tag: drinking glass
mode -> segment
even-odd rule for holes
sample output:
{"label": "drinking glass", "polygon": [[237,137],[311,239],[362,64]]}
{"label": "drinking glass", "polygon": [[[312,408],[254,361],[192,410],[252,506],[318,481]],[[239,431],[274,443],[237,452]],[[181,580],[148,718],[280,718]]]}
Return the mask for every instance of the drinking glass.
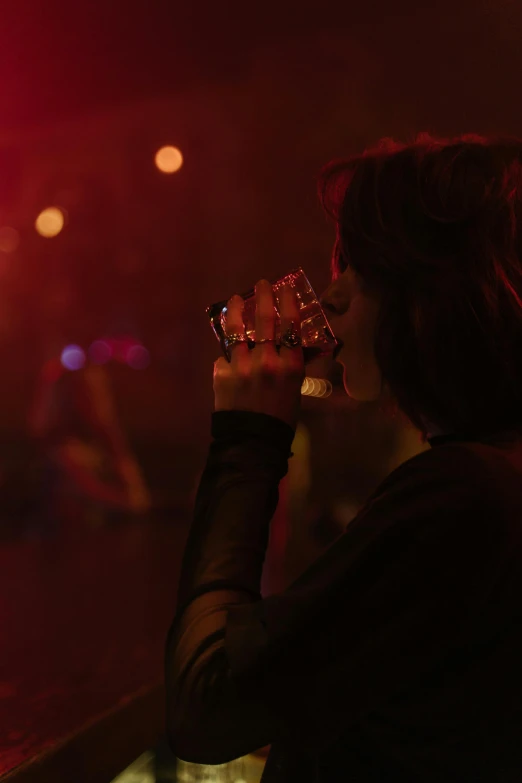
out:
{"label": "drinking glass", "polygon": [[[335,356],[340,346],[329,324],[318,298],[302,268],[299,267],[272,283],[275,301],[276,327],[275,333],[276,347],[280,347],[281,332],[280,317],[280,297],[283,286],[289,285],[294,288],[300,308],[301,324],[301,335],[305,364],[309,363],[313,360],[331,354]],[[230,352],[227,347],[225,331],[227,307],[227,299],[209,306],[206,311],[225,357],[230,361]],[[255,289],[242,294],[244,302],[243,320],[249,348],[255,348]]]}

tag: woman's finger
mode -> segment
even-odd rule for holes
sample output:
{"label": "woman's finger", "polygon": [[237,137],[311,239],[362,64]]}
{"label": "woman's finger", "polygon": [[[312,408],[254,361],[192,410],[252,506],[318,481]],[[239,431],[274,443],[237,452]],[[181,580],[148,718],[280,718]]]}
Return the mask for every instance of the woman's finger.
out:
{"label": "woman's finger", "polygon": [[243,319],[244,301],[241,296],[235,294],[227,303],[227,310],[225,322],[226,343],[232,362],[236,361],[243,356],[248,355],[248,345],[246,339],[246,333]]}
{"label": "woman's finger", "polygon": [[281,290],[280,301],[281,329],[281,357],[297,366],[303,364],[304,367],[303,352],[301,346],[301,321],[299,304],[296,293],[293,287],[289,285],[285,285]]}
{"label": "woman's finger", "polygon": [[262,280],[257,283],[255,291],[256,295],[256,305],[255,328],[256,346],[259,345],[259,350],[263,353],[275,353],[275,332],[276,316],[274,295],[272,285],[266,280]]}

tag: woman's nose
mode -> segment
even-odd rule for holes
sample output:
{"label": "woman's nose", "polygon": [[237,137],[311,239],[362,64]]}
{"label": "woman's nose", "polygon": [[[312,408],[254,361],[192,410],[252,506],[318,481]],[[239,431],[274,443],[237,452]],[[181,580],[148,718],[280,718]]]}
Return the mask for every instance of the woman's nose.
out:
{"label": "woman's nose", "polygon": [[335,314],[335,309],[329,300],[327,293],[326,292],[319,297],[319,303],[324,312],[331,318]]}

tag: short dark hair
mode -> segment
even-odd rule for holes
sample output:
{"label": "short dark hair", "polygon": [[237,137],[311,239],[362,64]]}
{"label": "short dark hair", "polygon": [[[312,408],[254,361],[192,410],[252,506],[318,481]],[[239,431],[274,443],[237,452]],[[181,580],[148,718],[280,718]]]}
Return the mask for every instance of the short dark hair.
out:
{"label": "short dark hair", "polygon": [[423,134],[408,146],[384,138],[378,146],[350,159],[330,162],[319,177],[319,195],[324,208],[337,224],[337,238],[331,264],[334,277],[350,266],[369,289],[383,296],[374,351],[383,377],[402,412],[426,435],[426,420],[445,430],[466,433],[485,433],[522,426],[522,140],[467,136],[446,140]]}

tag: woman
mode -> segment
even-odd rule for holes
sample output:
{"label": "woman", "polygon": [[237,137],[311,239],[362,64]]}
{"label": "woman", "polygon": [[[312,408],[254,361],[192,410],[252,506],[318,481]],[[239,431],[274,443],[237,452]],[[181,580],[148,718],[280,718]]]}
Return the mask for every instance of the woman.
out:
{"label": "woman", "polygon": [[[270,522],[298,418],[303,364],[300,347],[274,349],[272,291],[266,280],[257,285],[256,348],[250,353],[241,340],[234,346],[231,364],[220,358],[214,370],[215,408],[210,455],[200,488],[183,564],[176,616],[167,645],[168,728],[173,748],[182,759],[218,764],[271,743],[263,781],[388,781],[508,783],[522,778],[522,331],[522,142],[466,137],[446,142],[423,136],[407,147],[388,142],[347,162],[330,164],[321,177],[320,194],[337,227],[332,282],[322,300],[343,347],[339,355],[347,393],[359,401],[381,400],[416,425],[432,447],[403,463],[385,479],[341,537],[286,592],[260,600],[259,587]],[[241,298],[230,299],[227,333],[242,334]],[[281,310],[284,329],[298,323],[297,301],[288,292]]]}

